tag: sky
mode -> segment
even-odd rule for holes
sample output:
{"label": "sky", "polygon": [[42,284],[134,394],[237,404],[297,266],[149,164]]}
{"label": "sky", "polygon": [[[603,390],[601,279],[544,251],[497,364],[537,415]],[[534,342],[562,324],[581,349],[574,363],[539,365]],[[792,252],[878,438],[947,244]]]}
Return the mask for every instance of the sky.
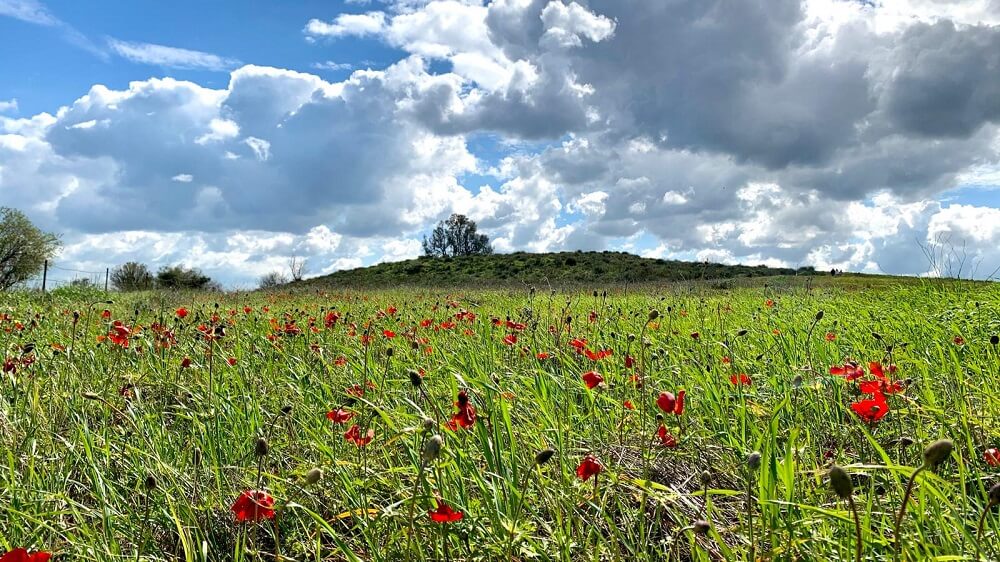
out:
{"label": "sky", "polygon": [[128,261],[199,268],[229,288],[252,288],[263,273],[286,270],[290,256],[305,257],[310,275],[419,256],[421,237],[453,212],[467,214],[492,239],[495,251],[623,250],[650,257],[915,275],[995,276],[1000,265],[1000,0],[361,0],[170,2],[0,0],[0,205],[21,209],[40,227],[61,234],[63,246],[55,263],[66,270],[101,271]]}

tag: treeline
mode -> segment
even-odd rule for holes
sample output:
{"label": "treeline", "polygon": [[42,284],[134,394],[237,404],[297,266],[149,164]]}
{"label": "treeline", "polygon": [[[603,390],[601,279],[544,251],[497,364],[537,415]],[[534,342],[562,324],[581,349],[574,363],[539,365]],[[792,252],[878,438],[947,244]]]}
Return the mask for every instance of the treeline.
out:
{"label": "treeline", "polygon": [[110,280],[113,287],[117,290],[125,292],[159,289],[216,290],[221,290],[221,286],[196,268],[188,268],[181,265],[162,266],[154,275],[145,264],[137,262],[128,262],[112,270]]}

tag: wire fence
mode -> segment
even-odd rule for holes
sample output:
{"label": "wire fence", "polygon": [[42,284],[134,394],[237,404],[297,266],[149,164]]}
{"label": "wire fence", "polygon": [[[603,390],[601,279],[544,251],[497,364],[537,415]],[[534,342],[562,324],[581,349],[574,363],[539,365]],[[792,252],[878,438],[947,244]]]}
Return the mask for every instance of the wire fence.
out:
{"label": "wire fence", "polygon": [[79,286],[94,287],[106,290],[110,288],[110,267],[100,271],[95,271],[66,267],[47,260],[41,274],[25,283],[27,288],[35,290],[47,291],[61,287],[70,286]]}

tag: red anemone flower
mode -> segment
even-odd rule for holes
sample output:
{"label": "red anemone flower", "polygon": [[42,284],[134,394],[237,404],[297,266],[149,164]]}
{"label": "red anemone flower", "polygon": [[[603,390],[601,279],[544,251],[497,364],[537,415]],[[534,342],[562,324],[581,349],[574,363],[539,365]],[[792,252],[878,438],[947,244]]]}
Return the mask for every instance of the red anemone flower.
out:
{"label": "red anemone flower", "polygon": [[576,471],[577,477],[584,481],[585,481],[602,472],[604,468],[600,461],[592,455],[587,455],[581,462]]}
{"label": "red anemone flower", "polygon": [[435,510],[428,511],[428,515],[433,523],[452,523],[460,521],[464,516],[463,512],[454,510],[454,509],[442,500],[436,499],[437,507]]}
{"label": "red anemone flower", "polygon": [[354,413],[345,410],[339,407],[338,409],[330,411],[326,414],[327,418],[334,423],[339,424],[343,424],[345,423],[354,417]]}
{"label": "red anemone flower", "polygon": [[851,409],[862,419],[867,422],[872,423],[880,420],[890,411],[884,394],[880,392],[871,397],[851,404]]}
{"label": "red anemone flower", "polygon": [[582,375],[582,379],[585,383],[588,389],[592,389],[604,382],[604,378],[596,371],[588,371]]}
{"label": "red anemone flower", "polygon": [[189,313],[187,309],[183,307],[179,307],[181,308],[176,309],[175,313],[178,318],[180,319],[184,319]]}
{"label": "red anemone flower", "polygon": [[850,363],[846,363],[841,366],[831,366],[829,369],[829,374],[837,376],[843,376],[849,381],[855,380],[865,375],[864,369],[856,364]]}
{"label": "red anemone flower", "polygon": [[668,432],[665,425],[661,424],[658,429],[656,434],[660,441],[660,444],[663,446],[672,448],[677,446],[677,442],[675,438]]}
{"label": "red anemone flower", "polygon": [[270,520],[275,517],[275,513],[274,509],[275,501],[273,497],[263,491],[255,490],[247,490],[242,493],[232,506],[231,509],[235,515],[238,522],[254,522],[266,519]]}
{"label": "red anemone flower", "polygon": [[25,548],[16,548],[0,556],[0,562],[48,562],[53,554],[41,550],[30,555]]}
{"label": "red anemone flower", "polygon": [[735,386],[751,386],[751,380],[749,376],[745,373],[739,373],[738,375],[734,374],[730,376],[730,383]]}
{"label": "red anemone flower", "polygon": [[1000,467],[1000,449],[995,448],[985,449],[983,457],[985,462],[990,466],[995,467]]}
{"label": "red anemone flower", "polygon": [[469,400],[467,391],[463,390],[458,393],[455,405],[458,411],[454,414],[448,423],[448,427],[455,432],[459,428],[471,428],[476,423],[476,410],[471,404]]}
{"label": "red anemone flower", "polygon": [[657,406],[666,413],[673,413],[675,409],[676,399],[672,392],[661,392],[657,399]]}
{"label": "red anemone flower", "polygon": [[346,441],[353,443],[358,447],[364,447],[370,443],[373,439],[375,434],[373,429],[368,429],[364,435],[361,434],[360,428],[357,424],[353,424],[345,433],[344,436]]}

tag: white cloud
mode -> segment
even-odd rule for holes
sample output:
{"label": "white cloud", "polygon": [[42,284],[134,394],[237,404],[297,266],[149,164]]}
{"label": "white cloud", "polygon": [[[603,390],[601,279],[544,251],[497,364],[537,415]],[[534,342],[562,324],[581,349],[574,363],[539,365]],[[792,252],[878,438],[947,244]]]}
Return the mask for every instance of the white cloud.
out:
{"label": "white cloud", "polygon": [[142,42],[131,42],[108,38],[108,47],[116,54],[133,62],[182,69],[195,69],[221,71],[232,69],[239,64],[237,60],[199,51]]}
{"label": "white cloud", "polygon": [[323,61],[325,62],[313,63],[311,67],[318,70],[340,71],[347,70],[351,70],[355,67],[350,63],[339,63],[332,61]]}
{"label": "white cloud", "polygon": [[270,142],[254,137],[249,137],[244,140],[244,143],[252,149],[257,159],[261,161],[267,161],[270,157]]}
{"label": "white cloud", "polygon": [[16,98],[14,98],[7,101],[0,100],[0,112],[4,112],[9,111],[16,112],[18,109],[18,102]]}
{"label": "white cloud", "polygon": [[310,19],[303,32],[312,37],[324,37],[359,36],[378,34],[383,30],[385,23],[385,13],[376,11],[360,14],[341,14],[336,17],[333,22],[327,22],[317,19]]}

